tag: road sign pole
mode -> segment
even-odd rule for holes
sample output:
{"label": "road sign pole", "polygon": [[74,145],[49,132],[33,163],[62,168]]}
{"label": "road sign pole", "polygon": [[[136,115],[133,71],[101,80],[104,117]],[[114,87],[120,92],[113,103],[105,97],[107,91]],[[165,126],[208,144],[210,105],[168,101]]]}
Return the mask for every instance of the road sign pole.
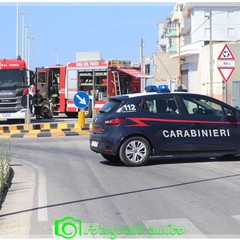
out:
{"label": "road sign pole", "polygon": [[83,109],[81,109],[78,113],[78,124],[80,127],[84,127],[85,123],[85,113]]}
{"label": "road sign pole", "polygon": [[92,75],[93,79],[93,86],[92,101],[92,117],[93,119],[95,115],[94,108],[96,99],[95,98],[96,94],[95,93],[95,72],[93,69],[93,77]]}
{"label": "road sign pole", "polygon": [[222,93],[224,94],[223,100],[224,99],[227,104],[228,100],[228,91],[227,84],[229,80],[235,69],[235,58],[232,52],[227,44],[226,43],[218,57],[217,66],[217,67],[222,77],[224,82],[223,85],[223,89]]}
{"label": "road sign pole", "polygon": [[80,127],[83,127],[85,124],[85,113],[84,108],[86,108],[89,104],[90,101],[89,96],[86,92],[81,91],[77,93],[76,93],[73,99],[75,106],[79,109],[81,110],[79,111],[78,112],[78,123]]}
{"label": "road sign pole", "polygon": [[226,91],[225,95],[226,97],[226,101],[224,102],[228,103],[228,83],[226,81],[225,87],[225,91]]}

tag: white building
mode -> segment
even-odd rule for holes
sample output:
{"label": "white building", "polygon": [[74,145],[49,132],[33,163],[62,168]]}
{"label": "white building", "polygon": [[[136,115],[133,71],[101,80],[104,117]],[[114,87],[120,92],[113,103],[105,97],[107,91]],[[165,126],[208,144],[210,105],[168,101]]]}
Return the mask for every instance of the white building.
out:
{"label": "white building", "polygon": [[[181,80],[183,84],[185,84],[189,91],[212,95],[217,98],[226,101],[231,104],[237,104],[232,101],[237,97],[232,95],[232,86],[240,88],[240,84],[237,86],[236,82],[240,82],[240,61],[238,60],[240,45],[240,2],[187,2],[181,7],[182,15],[180,19],[180,33],[181,37],[180,46],[180,56],[183,61],[181,64]],[[225,84],[223,84],[223,78],[217,67],[217,59],[221,51],[225,44],[229,44],[228,45],[236,59],[236,67],[227,84],[227,88],[228,92],[226,92]],[[178,54],[171,56],[177,58]],[[175,12],[172,17],[176,16]],[[182,1],[181,3],[176,3],[183,5]],[[212,55],[212,62],[210,61],[211,57]],[[238,104],[240,106],[240,98]]]}

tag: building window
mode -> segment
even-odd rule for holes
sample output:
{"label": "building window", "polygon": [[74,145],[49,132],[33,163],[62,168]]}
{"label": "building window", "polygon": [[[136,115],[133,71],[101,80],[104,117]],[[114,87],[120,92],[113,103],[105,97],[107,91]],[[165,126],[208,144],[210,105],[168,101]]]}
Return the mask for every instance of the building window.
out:
{"label": "building window", "polygon": [[234,18],[234,11],[228,11],[227,14],[228,18]]}
{"label": "building window", "polygon": [[171,28],[172,30],[177,28],[177,26],[176,22],[171,22]]}
{"label": "building window", "polygon": [[228,28],[228,36],[231,37],[235,36],[235,29],[233,28]]}
{"label": "building window", "polygon": [[172,47],[175,47],[177,44],[177,38],[172,38],[172,43],[171,41]]}
{"label": "building window", "polygon": [[210,28],[205,28],[204,33],[205,37],[209,37],[210,35]]}
{"label": "building window", "polygon": [[210,10],[208,9],[209,10],[205,10],[204,16],[206,17],[204,18],[209,18],[210,16]]}
{"label": "building window", "polygon": [[148,65],[145,65],[145,72],[146,74],[150,74],[150,64],[146,64]]}

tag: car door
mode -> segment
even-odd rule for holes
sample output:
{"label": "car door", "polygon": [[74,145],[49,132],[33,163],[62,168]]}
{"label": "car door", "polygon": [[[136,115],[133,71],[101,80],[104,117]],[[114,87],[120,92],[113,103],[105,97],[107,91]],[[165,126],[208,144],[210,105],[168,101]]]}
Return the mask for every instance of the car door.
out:
{"label": "car door", "polygon": [[142,129],[151,141],[154,146],[155,151],[156,155],[159,154],[170,154],[192,152],[192,146],[191,139],[187,138],[184,138],[183,133],[190,128],[188,121],[185,121],[185,116],[182,111],[181,107],[178,103],[178,97],[173,94],[155,94],[157,95],[144,98],[141,102],[141,109],[142,107],[141,115],[141,119],[147,126],[146,128]]}
{"label": "car door", "polygon": [[238,120],[239,122],[239,118],[236,110],[230,106],[207,96],[186,94],[181,97],[182,100],[187,112],[186,119],[190,122],[188,132],[185,137],[191,139],[193,151],[200,152],[226,152],[228,151],[233,152],[237,150],[239,143],[239,133],[240,135]]}

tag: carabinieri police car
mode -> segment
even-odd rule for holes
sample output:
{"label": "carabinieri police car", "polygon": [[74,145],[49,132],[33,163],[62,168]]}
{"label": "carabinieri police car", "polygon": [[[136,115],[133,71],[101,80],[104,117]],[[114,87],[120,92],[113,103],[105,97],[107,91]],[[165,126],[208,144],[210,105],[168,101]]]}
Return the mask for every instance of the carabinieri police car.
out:
{"label": "carabinieri police car", "polygon": [[169,92],[161,93],[162,86],[158,92],[150,92],[139,94],[122,95],[111,97],[107,103],[102,107],[93,120],[93,128],[90,135],[90,146],[91,150],[102,155],[102,157],[110,161],[121,161],[128,166],[138,166],[146,164],[151,156],[157,156],[195,154],[208,154],[235,155],[240,153],[240,114],[238,110],[227,104],[211,97],[202,95],[185,92]]}

